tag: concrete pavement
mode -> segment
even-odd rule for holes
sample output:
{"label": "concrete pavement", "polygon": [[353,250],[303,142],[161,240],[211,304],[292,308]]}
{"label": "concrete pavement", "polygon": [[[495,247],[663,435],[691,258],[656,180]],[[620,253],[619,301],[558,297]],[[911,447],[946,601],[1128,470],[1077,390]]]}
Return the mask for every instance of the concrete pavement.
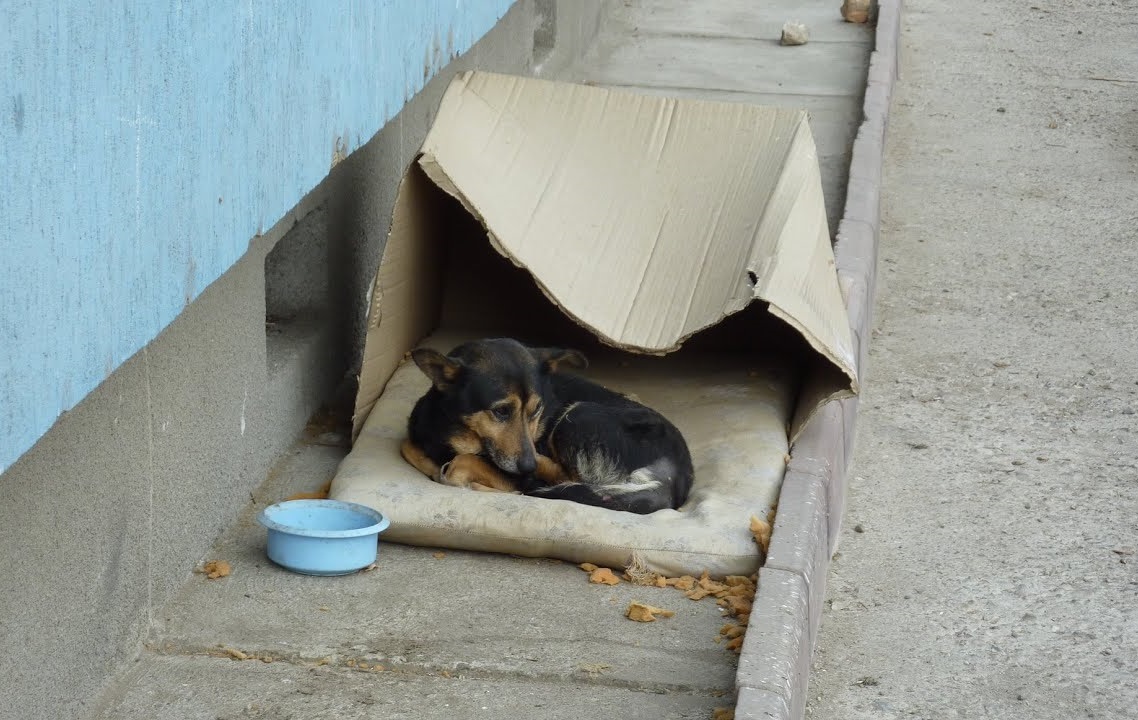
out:
{"label": "concrete pavement", "polygon": [[907,0],[904,7],[901,77],[894,97],[886,162],[876,329],[862,402],[849,504],[816,654],[808,715],[819,720],[913,718],[1133,718],[1138,711],[1138,554],[1138,414],[1138,248],[1135,231],[1138,220],[1138,24],[1135,3],[1094,0],[1078,3]]}
{"label": "concrete pavement", "polygon": [[[723,613],[709,601],[694,603],[672,589],[590,586],[581,570],[563,563],[384,545],[377,571],[340,579],[303,578],[275,568],[263,556],[263,530],[252,522],[257,510],[294,492],[319,487],[332,473],[346,449],[327,444],[331,436],[314,433],[290,452],[255,495],[239,522],[224,534],[209,555],[232,563],[232,576],[214,582],[197,575],[156,615],[152,642],[104,708],[103,718],[228,718],[339,715],[346,717],[549,717],[708,718],[716,707],[731,707],[735,690],[736,656],[716,641]],[[807,107],[818,146],[833,230],[843,205],[850,146],[860,118],[865,69],[873,39],[871,29],[843,23],[832,1],[799,2],[791,15],[743,0],[698,3],[660,0],[616,3],[592,52],[560,76],[569,80],[714,99]],[[629,623],[622,612],[632,598],[677,611],[676,617],[651,624]],[[814,44],[784,48],[777,43],[783,21],[804,20],[811,28]],[[751,623],[778,622],[759,615]]]}

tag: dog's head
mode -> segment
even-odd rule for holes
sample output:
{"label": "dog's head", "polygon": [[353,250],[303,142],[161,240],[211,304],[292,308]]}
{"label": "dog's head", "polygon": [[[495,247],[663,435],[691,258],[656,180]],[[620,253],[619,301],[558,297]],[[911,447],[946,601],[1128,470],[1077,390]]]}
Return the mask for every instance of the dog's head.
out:
{"label": "dog's head", "polygon": [[460,345],[447,355],[428,349],[418,349],[412,352],[413,361],[431,380],[435,389],[440,395],[447,413],[460,422],[462,430],[448,439],[454,452],[484,455],[506,473],[530,475],[536,468],[535,440],[540,437],[545,427],[549,381],[547,376],[564,368],[585,368],[588,362],[579,351],[551,348],[529,348],[512,339],[486,339]]}

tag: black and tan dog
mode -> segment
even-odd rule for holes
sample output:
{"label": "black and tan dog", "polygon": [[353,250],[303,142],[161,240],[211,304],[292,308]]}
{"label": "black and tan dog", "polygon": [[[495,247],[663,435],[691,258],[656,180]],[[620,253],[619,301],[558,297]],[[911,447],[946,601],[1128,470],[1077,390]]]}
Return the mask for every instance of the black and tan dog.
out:
{"label": "black and tan dog", "polygon": [[432,381],[432,387],[415,405],[408,423],[409,438],[402,443],[402,455],[411,465],[438,482],[478,490],[514,492],[645,514],[664,508],[677,508],[686,500],[694,475],[689,449],[680,431],[661,414],[633,400],[564,370],[587,367],[585,356],[574,350],[529,348],[512,339],[487,339],[462,344],[445,356],[431,349],[416,349],[412,359]]}

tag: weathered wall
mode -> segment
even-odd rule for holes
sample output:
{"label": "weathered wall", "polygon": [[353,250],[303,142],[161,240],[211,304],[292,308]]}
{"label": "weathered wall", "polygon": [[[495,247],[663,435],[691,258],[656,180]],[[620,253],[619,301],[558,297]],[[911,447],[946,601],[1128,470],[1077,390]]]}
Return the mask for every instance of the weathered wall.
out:
{"label": "weathered wall", "polygon": [[[147,628],[321,403],[350,381],[357,356],[365,295],[386,235],[398,180],[422,141],[446,84],[456,71],[470,67],[524,74],[571,60],[569,50],[533,51],[539,16],[537,2],[378,3],[335,12],[257,7],[216,23],[232,32],[211,54],[203,47],[212,32],[196,4],[164,17],[171,27],[126,11],[76,17],[18,0],[0,8],[0,56],[22,70],[0,78],[7,100],[21,96],[22,115],[0,115],[0,169],[13,192],[0,193],[0,240],[19,263],[0,262],[0,464],[12,461],[23,444],[36,443],[0,476],[0,648],[0,718],[88,717],[107,683],[136,652]],[[558,0],[553,40],[580,53],[596,29],[602,2]],[[67,81],[38,95],[27,83],[31,47],[51,47],[53,72]],[[435,28],[451,22],[455,48],[474,40],[482,21],[494,28],[453,63],[433,55]],[[66,97],[83,98],[83,112],[47,112]],[[336,136],[356,151],[330,169]],[[99,21],[119,29],[117,44],[90,30]],[[481,13],[494,4],[506,10],[496,25],[491,17],[445,13]],[[141,88],[106,89],[125,77],[146,79]],[[394,5],[420,6],[397,24],[391,19]],[[386,67],[400,57],[413,58],[414,73]],[[43,425],[74,404],[38,442]],[[125,50],[125,67],[105,59]],[[199,61],[208,80],[186,70]],[[423,88],[404,106],[403,92]],[[263,70],[263,88],[251,68]]]}
{"label": "weathered wall", "polygon": [[327,173],[334,151],[351,152],[369,138],[448,61],[468,48],[503,16],[512,0],[405,0],[327,4],[307,1],[227,3],[45,3],[34,0],[10,0],[0,13],[0,98],[6,106],[0,128],[5,191],[0,194],[0,233],[5,253],[0,274],[0,473],[56,420],[175,318],[189,303],[245,253],[250,238],[274,223]]}

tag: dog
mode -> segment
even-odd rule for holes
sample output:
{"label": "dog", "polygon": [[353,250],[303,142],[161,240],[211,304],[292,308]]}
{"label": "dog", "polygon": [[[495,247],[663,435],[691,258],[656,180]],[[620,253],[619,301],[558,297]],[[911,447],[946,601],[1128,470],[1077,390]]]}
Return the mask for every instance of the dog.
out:
{"label": "dog", "polygon": [[491,338],[461,344],[446,355],[424,347],[411,352],[412,359],[433,384],[412,409],[408,422],[408,435],[400,450],[405,461],[439,483],[483,491],[512,492],[642,514],[681,506],[686,500],[695,476],[689,449],[680,431],[657,411],[571,372],[587,368],[586,356],[576,350],[528,347],[510,338]]}

